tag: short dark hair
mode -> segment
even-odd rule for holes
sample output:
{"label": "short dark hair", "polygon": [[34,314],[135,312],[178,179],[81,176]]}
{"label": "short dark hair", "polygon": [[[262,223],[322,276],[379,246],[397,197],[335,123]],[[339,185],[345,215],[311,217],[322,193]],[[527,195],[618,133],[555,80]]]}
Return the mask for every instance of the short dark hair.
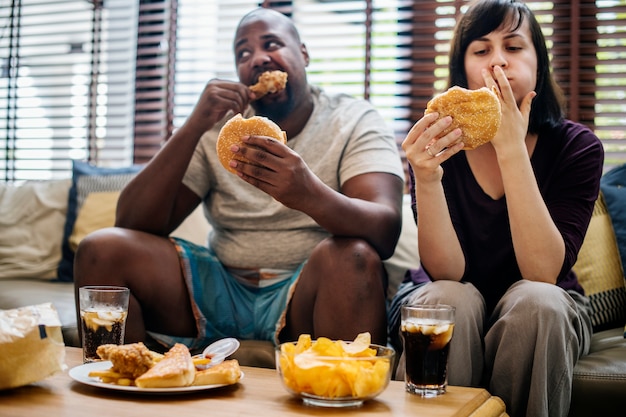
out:
{"label": "short dark hair", "polygon": [[449,54],[449,70],[448,87],[457,86],[467,88],[468,84],[464,64],[465,54],[470,43],[477,39],[506,25],[510,25],[510,31],[516,30],[521,26],[525,18],[528,22],[533,44],[537,55],[537,84],[535,88],[537,96],[533,99],[528,131],[536,134],[543,125],[553,126],[561,122],[564,116],[565,100],[562,90],[557,84],[552,75],[546,42],[540,26],[531,10],[522,2],[515,0],[480,0],[474,2],[456,25]]}
{"label": "short dark hair", "polygon": [[290,17],[276,10],[266,7],[259,7],[250,11],[243,16],[238,23],[237,30],[242,26],[246,24],[251,20],[268,18],[271,17],[279,21],[288,28],[289,31],[297,43],[301,43],[300,34],[293,21]]}

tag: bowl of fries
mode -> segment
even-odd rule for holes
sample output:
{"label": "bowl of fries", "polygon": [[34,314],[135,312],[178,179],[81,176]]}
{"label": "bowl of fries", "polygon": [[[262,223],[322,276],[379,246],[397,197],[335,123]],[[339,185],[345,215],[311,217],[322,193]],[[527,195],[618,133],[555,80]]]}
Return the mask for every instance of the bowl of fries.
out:
{"label": "bowl of fries", "polygon": [[391,377],[395,355],[394,349],[370,343],[370,333],[362,333],[353,341],[335,341],[325,338],[311,339],[310,335],[301,335],[297,342],[289,342],[278,345],[275,351],[277,371],[281,381],[286,390],[295,396],[301,398],[306,405],[325,407],[357,407],[380,394],[387,387]]}

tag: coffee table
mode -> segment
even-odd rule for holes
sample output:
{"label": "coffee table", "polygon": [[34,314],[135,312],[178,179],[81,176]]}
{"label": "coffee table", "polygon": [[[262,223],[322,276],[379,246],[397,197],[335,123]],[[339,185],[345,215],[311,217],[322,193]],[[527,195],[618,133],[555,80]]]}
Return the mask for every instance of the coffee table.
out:
{"label": "coffee table", "polygon": [[[10,390],[0,391],[0,416],[7,417],[63,417],[97,415],[132,417],[163,417],[195,415],[205,415],[230,417],[234,415],[259,417],[270,416],[342,416],[358,414],[362,416],[427,416],[431,417],[456,416],[488,417],[507,416],[502,401],[482,389],[451,386],[445,395],[432,399],[426,399],[404,392],[404,382],[391,381],[386,390],[377,398],[366,402],[362,407],[346,409],[332,409],[306,406],[298,399],[287,393],[281,384],[275,370],[242,366],[244,377],[239,383],[234,385],[191,393],[164,395],[117,391],[90,386],[75,381],[68,375],[68,371],[60,372],[37,383]],[[69,369],[82,364],[82,351],[78,348],[66,347],[66,363]]]}

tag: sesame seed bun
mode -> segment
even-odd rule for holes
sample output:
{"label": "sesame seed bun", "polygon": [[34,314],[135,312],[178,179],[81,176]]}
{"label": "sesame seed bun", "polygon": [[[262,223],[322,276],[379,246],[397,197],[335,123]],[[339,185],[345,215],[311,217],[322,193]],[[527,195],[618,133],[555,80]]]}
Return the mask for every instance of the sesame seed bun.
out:
{"label": "sesame seed bun", "polygon": [[255,116],[245,119],[241,114],[237,114],[226,122],[226,124],[220,130],[217,141],[216,148],[219,159],[224,168],[233,173],[236,173],[235,169],[229,166],[229,160],[234,159],[249,163],[251,162],[242,155],[235,154],[229,149],[232,145],[241,143],[241,137],[249,135],[267,136],[275,139],[282,143],[286,143],[286,135],[277,124],[265,117]]}
{"label": "sesame seed bun", "polygon": [[501,121],[501,107],[499,99],[494,91],[486,87],[475,90],[470,90],[455,86],[436,96],[428,102],[425,114],[437,112],[440,119],[448,115],[452,117],[452,123],[442,134],[442,136],[457,128],[461,129],[462,133],[461,140],[463,141],[465,150],[472,150],[492,140],[499,128]]}

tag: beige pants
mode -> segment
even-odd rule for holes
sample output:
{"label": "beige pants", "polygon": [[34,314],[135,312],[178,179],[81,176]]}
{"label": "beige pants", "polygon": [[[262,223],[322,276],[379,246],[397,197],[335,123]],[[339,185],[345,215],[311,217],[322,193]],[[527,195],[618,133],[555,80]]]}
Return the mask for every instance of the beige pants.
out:
{"label": "beige pants", "polygon": [[[574,292],[567,292],[555,285],[524,280],[513,284],[500,300],[491,316],[486,318],[483,297],[472,284],[449,281],[436,281],[419,287],[405,299],[409,303],[441,303],[456,306],[456,322],[449,355],[448,379],[449,385],[470,386],[484,386],[493,394],[503,399],[507,405],[507,412],[513,417],[567,416],[569,410],[573,370],[577,360],[588,352],[591,336],[590,305],[588,299]],[[404,379],[404,352],[399,362],[396,379]]]}

